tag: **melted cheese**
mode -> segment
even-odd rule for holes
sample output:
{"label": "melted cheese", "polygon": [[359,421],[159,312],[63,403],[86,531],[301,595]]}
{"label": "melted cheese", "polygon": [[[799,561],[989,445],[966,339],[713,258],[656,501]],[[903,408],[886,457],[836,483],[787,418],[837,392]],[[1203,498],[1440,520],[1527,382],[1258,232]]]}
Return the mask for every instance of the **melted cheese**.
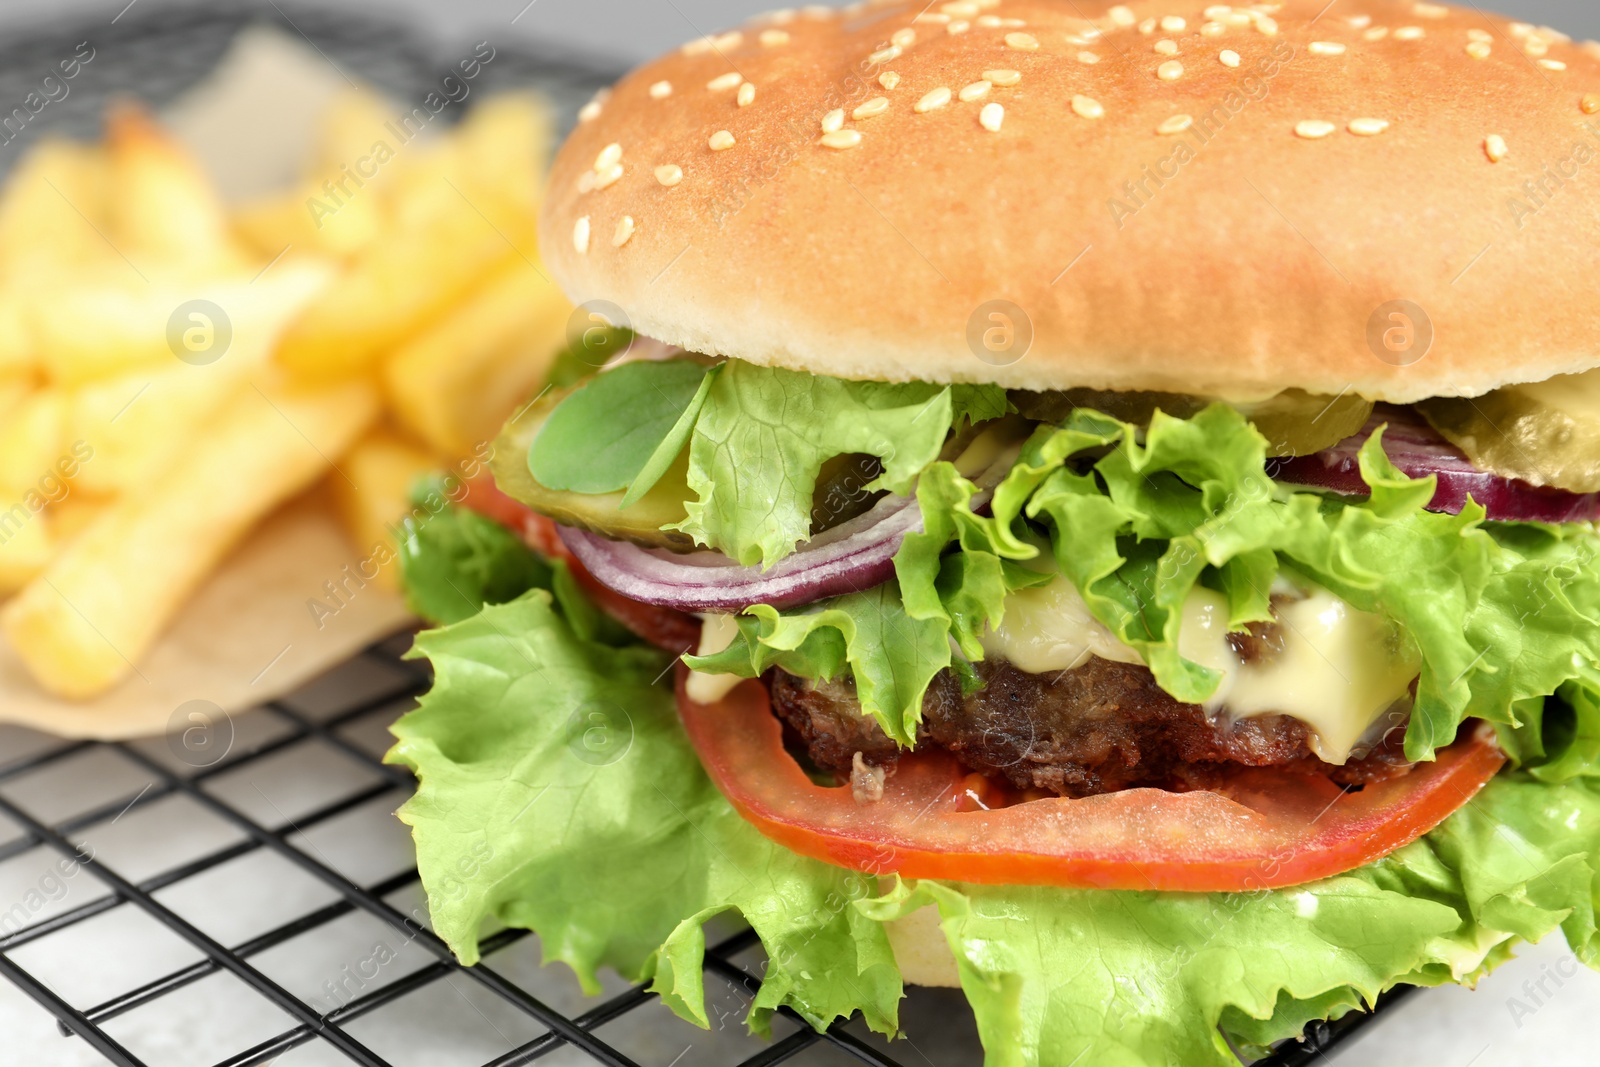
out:
{"label": "melted cheese", "polygon": [[[1279,622],[1283,637],[1283,651],[1249,664],[1236,653],[1228,639],[1229,612],[1225,596],[1197,586],[1185,602],[1178,646],[1181,656],[1223,675],[1214,695],[1203,704],[1208,712],[1242,719],[1276,712],[1299,719],[1312,729],[1311,749],[1323,760],[1339,765],[1347,761],[1356,744],[1394,703],[1406,696],[1419,664],[1400,650],[1391,627],[1378,615],[1356,610],[1327,590],[1308,584],[1306,590],[1293,590],[1294,600],[1280,601]],[[984,650],[1030,673],[1041,674],[1078,668],[1092,655],[1121,662],[1142,663],[1140,656],[1094,619],[1071,582],[1059,576],[1049,584],[1009,595],[1002,625],[982,636]],[[1286,593],[1294,587],[1284,585],[1273,590]]]}
{"label": "melted cheese", "polygon": [[[724,697],[743,680],[740,676],[723,673],[713,673],[691,670],[685,684],[685,694],[697,704],[705,705],[715,703]],[[726,650],[737,636],[738,628],[734,616],[726,614],[704,614],[701,636],[696,655],[705,656]]]}
{"label": "melted cheese", "polygon": [[1091,655],[1126,663],[1143,663],[1142,658],[1094,618],[1072,582],[1059,576],[1047,584],[1016,591],[1006,597],[1002,626],[985,632],[980,639],[987,655],[1003,658],[1027,673],[1042,674],[1074,669],[1084,664]]}

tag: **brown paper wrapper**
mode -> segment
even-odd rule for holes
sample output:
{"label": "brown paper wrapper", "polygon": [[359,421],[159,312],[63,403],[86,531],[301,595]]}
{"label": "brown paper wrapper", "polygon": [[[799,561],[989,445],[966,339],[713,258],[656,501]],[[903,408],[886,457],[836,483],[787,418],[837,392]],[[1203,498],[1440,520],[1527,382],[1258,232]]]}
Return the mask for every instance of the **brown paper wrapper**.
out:
{"label": "brown paper wrapper", "polygon": [[[181,705],[194,700],[208,700],[230,714],[253,708],[291,691],[374,642],[407,626],[412,620],[399,596],[371,581],[358,588],[354,575],[359,558],[330,509],[314,494],[286,506],[254,531],[197,593],[131,676],[112,691],[88,702],[63,701],[40,690],[10,645],[0,641],[0,723],[15,723],[66,737],[117,739],[162,733],[171,727]],[[338,603],[322,586],[329,581],[346,585]],[[307,602],[316,600],[333,612],[313,611]]]}

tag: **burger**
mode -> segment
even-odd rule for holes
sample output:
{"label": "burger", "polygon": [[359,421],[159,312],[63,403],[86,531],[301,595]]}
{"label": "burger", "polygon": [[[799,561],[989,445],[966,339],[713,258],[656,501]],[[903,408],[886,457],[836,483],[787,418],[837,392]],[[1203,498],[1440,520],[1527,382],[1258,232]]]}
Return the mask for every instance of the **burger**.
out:
{"label": "burger", "polygon": [[647,983],[674,1011],[705,1026],[705,924],[721,915],[749,924],[766,955],[747,1023],[762,1032],[780,1010],[821,1028],[848,1016],[892,1034],[906,983],[961,986],[992,1064],[1233,1064],[1398,986],[1473,982],[1529,943],[1561,932],[1581,960],[1600,963],[1600,538],[1600,314],[1592,279],[1600,254],[1600,46],[1464,8],[1406,0],[1215,5],[1166,0],[1096,9],[1030,0],[955,0],[776,12],[648,63],[587,106],[554,163],[542,218],[541,255],[578,307],[572,345],[493,445],[493,480],[423,489],[450,498],[406,531],[403,568],[435,684],[393,730],[420,787],[406,808],[436,929],[469,964],[490,924],[528,928],[593,991],[601,967]]}

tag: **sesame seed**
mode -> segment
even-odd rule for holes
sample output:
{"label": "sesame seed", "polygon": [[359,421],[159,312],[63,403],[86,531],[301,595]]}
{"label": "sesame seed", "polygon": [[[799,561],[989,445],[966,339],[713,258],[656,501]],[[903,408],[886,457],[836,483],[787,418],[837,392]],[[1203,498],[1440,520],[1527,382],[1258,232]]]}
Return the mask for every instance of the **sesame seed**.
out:
{"label": "sesame seed", "polygon": [[860,131],[840,129],[823,134],[820,140],[821,144],[832,149],[843,150],[858,146],[863,141]]}
{"label": "sesame seed", "polygon": [[1537,61],[1539,66],[1545,69],[1553,71],[1566,71],[1567,65],[1564,61],[1546,58],[1542,58]]}
{"label": "sesame seed", "polygon": [[1088,119],[1098,119],[1103,117],[1105,113],[1103,105],[1090,97],[1082,95],[1075,95],[1071,101],[1072,110],[1081,117]]}
{"label": "sesame seed", "polygon": [[591,100],[582,107],[578,113],[578,118],[580,122],[586,123],[591,121],[598,117],[601,113],[603,105],[601,101],[595,100]]}
{"label": "sesame seed", "polygon": [[991,88],[991,83],[986,80],[982,80],[965,86],[958,92],[958,98],[964,102],[970,102],[987,96]]}
{"label": "sesame seed", "polygon": [[1419,2],[1414,5],[1413,12],[1417,17],[1435,19],[1445,19],[1449,14],[1449,8],[1442,5],[1433,3]]}
{"label": "sesame seed", "polygon": [[979,114],[979,122],[982,127],[991,132],[999,132],[1003,122],[1005,113],[1003,106],[998,103],[991,102],[984,105]]}
{"label": "sesame seed", "polygon": [[682,180],[683,172],[681,168],[674,164],[665,164],[656,167],[653,172],[659,184],[669,188],[676,185]]}
{"label": "sesame seed", "polygon": [[967,0],[951,0],[953,1],[942,4],[940,10],[944,13],[953,17],[968,18],[975,18],[981,10],[978,4]]}
{"label": "sesame seed", "polygon": [[1383,39],[1388,36],[1389,32],[1387,27],[1378,26],[1367,29],[1363,34],[1363,38],[1368,41],[1374,41]]}
{"label": "sesame seed", "polygon": [[1332,56],[1343,55],[1346,51],[1346,47],[1343,43],[1322,41],[1309,42],[1308,49],[1313,55]]}
{"label": "sesame seed", "polygon": [[890,36],[890,40],[893,45],[902,49],[909,47],[915,42],[916,36],[915,30],[910,28],[903,28],[896,31]]}
{"label": "sesame seed", "polygon": [[821,128],[824,133],[834,132],[842,128],[845,116],[842,107],[826,113],[821,122]]}
{"label": "sesame seed", "polygon": [[623,215],[618,221],[612,239],[613,247],[621,247],[632,237],[635,230],[635,221],[631,216]]}
{"label": "sesame seed", "polygon": [[966,20],[955,20],[946,25],[946,31],[948,35],[953,36],[964,34],[970,27],[970,23]]}
{"label": "sesame seed", "polygon": [[1176,60],[1169,60],[1159,65],[1157,69],[1157,76],[1163,81],[1175,81],[1183,75],[1184,71],[1183,64]]}
{"label": "sesame seed", "polygon": [[1166,119],[1157,127],[1156,132],[1161,135],[1171,136],[1181,133],[1193,126],[1193,118],[1186,114],[1179,114]]}
{"label": "sesame seed", "polygon": [[[1027,25],[1026,21],[1020,18],[1013,18],[1010,17],[997,20],[999,25],[1008,28],[1021,28]],[[1089,31],[1097,36],[1099,31]]]}
{"label": "sesame seed", "polygon": [[902,54],[901,47],[892,44],[887,47],[872,53],[868,58],[869,64],[876,65],[891,61]]}
{"label": "sesame seed", "polygon": [[1410,41],[1420,39],[1425,36],[1425,30],[1419,26],[1403,26],[1394,30],[1393,35],[1394,39],[1404,41]]}
{"label": "sesame seed", "polygon": [[663,99],[670,95],[672,91],[672,87],[670,82],[664,80],[653,83],[649,89],[649,95],[654,99]]}
{"label": "sesame seed", "polygon": [[1486,30],[1475,28],[1469,28],[1466,33],[1469,40],[1490,43],[1493,41],[1493,35]]}
{"label": "sesame seed", "polygon": [[1252,15],[1248,12],[1235,10],[1221,20],[1229,26],[1240,28],[1248,26],[1252,23]]}
{"label": "sesame seed", "polygon": [[867,101],[853,109],[852,117],[857,120],[873,117],[882,114],[888,110],[889,102],[887,98],[880,96]]}
{"label": "sesame seed", "polygon": [[1176,33],[1183,32],[1187,27],[1187,22],[1183,17],[1174,15],[1167,15],[1160,19],[1159,25],[1162,30],[1171,33]]}
{"label": "sesame seed", "polygon": [[597,173],[621,161],[623,153],[622,147],[617,143],[611,143],[603,148],[594,161],[593,168]]}
{"label": "sesame seed", "polygon": [[598,191],[606,188],[613,184],[623,176],[624,169],[620,163],[615,163],[595,172],[594,189]]}
{"label": "sesame seed", "polygon": [[596,179],[596,174],[592,169],[583,171],[579,176],[575,184],[577,189],[580,194],[585,194],[594,190]]}
{"label": "sesame seed", "polygon": [[573,230],[573,247],[580,254],[586,254],[589,248],[590,240],[590,216],[582,216],[576,220]]}
{"label": "sesame seed", "polygon": [[1519,39],[1527,36],[1535,32],[1536,27],[1531,24],[1523,22],[1514,22],[1509,26],[1509,31],[1512,36]]}
{"label": "sesame seed", "polygon": [[1223,50],[1219,55],[1220,62],[1225,66],[1232,68],[1238,68],[1241,63],[1241,58],[1237,52],[1232,50]]}
{"label": "sesame seed", "polygon": [[918,113],[926,113],[942,107],[949,103],[952,95],[950,90],[946,87],[939,87],[925,94],[914,106],[914,111]]}
{"label": "sesame seed", "polygon": [[681,51],[684,56],[695,56],[709,52],[712,46],[711,38],[701,36],[693,39],[683,45]]}
{"label": "sesame seed", "polygon": [[1225,33],[1227,28],[1223,23],[1212,21],[1203,24],[1200,29],[1201,36],[1209,37],[1218,37]]}
{"label": "sesame seed", "polygon": [[1176,42],[1169,39],[1163,39],[1156,42],[1154,46],[1154,51],[1159,54],[1170,56],[1178,54],[1179,49]]}
{"label": "sesame seed", "polygon": [[1277,35],[1279,27],[1277,22],[1269,16],[1261,15],[1254,20],[1256,29],[1262,34],[1266,36],[1272,37]]}
{"label": "sesame seed", "polygon": [[1480,60],[1488,59],[1492,53],[1492,46],[1486,42],[1474,40],[1467,44],[1465,50],[1469,57]]}
{"label": "sesame seed", "polygon": [[913,19],[914,22],[926,22],[936,24],[947,24],[950,20],[950,16],[942,13],[922,11],[918,13]]}
{"label": "sesame seed", "polygon": [[1593,114],[1600,113],[1600,94],[1594,93],[1590,93],[1583,96],[1580,102],[1580,107],[1584,114]]}
{"label": "sesame seed", "polygon": [[767,18],[776,25],[783,25],[791,23],[794,19],[797,13],[795,8],[787,7],[774,10],[768,13]]}
{"label": "sesame seed", "polygon": [[1524,52],[1531,57],[1541,57],[1547,54],[1549,49],[1549,43],[1545,38],[1538,36],[1529,36],[1523,41]]}
{"label": "sesame seed", "polygon": [[1333,123],[1321,120],[1303,120],[1296,125],[1294,129],[1295,134],[1304,139],[1320,139],[1325,138],[1332,134],[1337,128]]}
{"label": "sesame seed", "polygon": [[1131,9],[1124,5],[1119,4],[1109,9],[1106,15],[1115,26],[1126,28],[1133,26],[1137,21],[1137,17]]}
{"label": "sesame seed", "polygon": [[978,26],[985,28],[998,28],[1003,25],[1003,21],[1000,17],[991,15],[980,16],[976,21]]}
{"label": "sesame seed", "polygon": [[1140,22],[1138,26],[1139,32],[1144,35],[1151,35],[1158,26],[1158,19],[1151,17]]}
{"label": "sesame seed", "polygon": [[1016,85],[1021,79],[1020,72],[1009,69],[996,69],[983,71],[983,78],[995,86],[1008,87]]}
{"label": "sesame seed", "polygon": [[879,75],[878,82],[884,89],[891,90],[897,87],[900,81],[900,75],[893,71],[886,71]]}
{"label": "sesame seed", "polygon": [[1350,121],[1347,128],[1350,133],[1359,136],[1376,136],[1386,131],[1391,125],[1389,121],[1381,118],[1358,118]]}
{"label": "sesame seed", "polygon": [[1032,35],[1020,32],[1013,32],[1005,35],[1004,42],[1007,47],[1020,51],[1036,51],[1039,47],[1038,41]]}
{"label": "sesame seed", "polygon": [[709,91],[722,91],[735,88],[743,82],[743,76],[737,71],[729,71],[710,80],[706,86]]}
{"label": "sesame seed", "polygon": [[1503,136],[1496,134],[1492,134],[1487,136],[1484,142],[1484,151],[1491,162],[1497,163],[1504,159],[1509,153],[1509,148]]}
{"label": "sesame seed", "polygon": [[1086,46],[1092,43],[1092,38],[1086,34],[1065,34],[1063,40],[1068,44],[1076,46]]}
{"label": "sesame seed", "polygon": [[746,107],[754,101],[756,94],[756,88],[753,82],[745,82],[739,87],[736,98],[738,107]]}
{"label": "sesame seed", "polygon": [[1225,18],[1232,13],[1233,9],[1231,5],[1210,5],[1204,11],[1204,15],[1206,19],[1215,20]]}
{"label": "sesame seed", "polygon": [[1364,29],[1370,26],[1372,22],[1372,16],[1367,14],[1348,16],[1345,20],[1348,25],[1355,29]]}
{"label": "sesame seed", "polygon": [[725,51],[737,48],[742,41],[743,37],[741,31],[730,31],[715,37],[711,39],[711,47],[718,51]]}
{"label": "sesame seed", "polygon": [[768,29],[761,32],[758,39],[761,45],[765,47],[778,47],[788,43],[790,39],[788,32],[778,29]]}
{"label": "sesame seed", "polygon": [[728,130],[719,130],[712,134],[708,140],[708,145],[712,151],[722,151],[733,147],[736,143],[734,136]]}
{"label": "sesame seed", "polygon": [[1088,51],[1080,51],[1076,57],[1080,63],[1087,65],[1092,65],[1097,64],[1100,60],[1100,56],[1096,53]]}

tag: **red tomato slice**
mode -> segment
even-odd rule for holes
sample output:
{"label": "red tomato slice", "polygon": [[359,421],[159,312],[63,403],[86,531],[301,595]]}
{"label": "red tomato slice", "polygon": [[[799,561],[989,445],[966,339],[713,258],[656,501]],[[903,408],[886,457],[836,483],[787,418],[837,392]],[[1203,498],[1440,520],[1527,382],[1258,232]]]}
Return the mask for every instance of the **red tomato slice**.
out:
{"label": "red tomato slice", "polygon": [[1461,739],[1409,773],[1350,793],[1324,777],[1264,769],[1243,769],[1225,791],[1169,792],[1145,787],[1082,799],[1046,798],[992,810],[963,810],[966,772],[949,753],[929,747],[904,755],[885,783],[882,800],[858,804],[848,786],[830,787],[814,784],[783,748],[782,728],[759,681],[746,681],[715,705],[697,705],[682,692],[687,669],[679,664],[678,703],[684,725],[709,775],[736,808],[764,834],[794,851],[837,865],[871,873],[989,883],[1134,890],[1241,891],[1291,886],[1342,873],[1373,861],[1421,836],[1467,802],[1505,763],[1488,726],[1469,724]]}
{"label": "red tomato slice", "polygon": [[636,634],[655,645],[681,654],[698,645],[701,621],[688,614],[635,601],[612,590],[598,581],[582,566],[561,541],[553,521],[501,492],[487,475],[468,481],[462,505],[508,528],[545,558],[563,560],[578,583],[599,607]]}

